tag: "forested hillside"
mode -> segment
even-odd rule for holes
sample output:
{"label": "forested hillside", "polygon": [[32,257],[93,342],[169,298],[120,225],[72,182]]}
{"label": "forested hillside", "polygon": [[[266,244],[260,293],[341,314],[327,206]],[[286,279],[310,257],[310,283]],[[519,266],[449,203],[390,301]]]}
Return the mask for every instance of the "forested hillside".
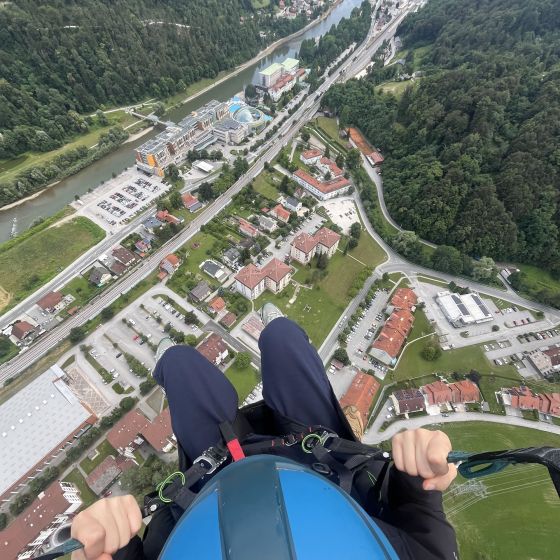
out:
{"label": "forested hillside", "polygon": [[405,20],[398,32],[408,53],[407,61],[414,59],[413,50],[423,46],[420,69],[425,74],[399,98],[374,91],[375,77],[332,87],[324,102],[338,112],[343,124],[356,124],[385,155],[383,174],[386,202],[393,217],[403,227],[439,244],[451,245],[474,257],[483,256],[533,263],[560,276],[560,2],[553,0],[486,0],[465,2],[461,0],[431,0],[424,9]]}
{"label": "forested hillside", "polygon": [[[68,138],[87,129],[88,123],[79,115],[95,111],[101,105],[125,104],[150,97],[166,97],[205,77],[215,77],[219,71],[231,68],[251,58],[266,44],[303,26],[306,22],[300,17],[290,21],[274,18],[269,10],[258,16],[249,0],[49,0],[16,0],[0,3],[0,159],[13,157],[28,150],[47,151],[62,145]],[[262,29],[267,37],[259,36]]]}

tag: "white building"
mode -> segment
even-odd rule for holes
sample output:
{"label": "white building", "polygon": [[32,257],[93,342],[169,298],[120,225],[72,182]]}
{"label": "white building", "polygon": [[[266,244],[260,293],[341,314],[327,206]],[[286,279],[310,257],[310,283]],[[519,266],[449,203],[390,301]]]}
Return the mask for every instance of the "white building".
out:
{"label": "white building", "polygon": [[294,180],[311,194],[321,201],[328,200],[347,193],[351,186],[351,182],[343,176],[338,177],[325,181],[319,180],[303,170],[299,169],[291,176]]}
{"label": "white building", "polygon": [[449,322],[454,326],[458,328],[471,324],[477,324],[492,321],[495,319],[477,292],[460,295],[446,291],[442,291],[437,294],[436,301]]}
{"label": "white building", "polygon": [[290,253],[291,257],[302,264],[308,264],[315,255],[325,253],[329,259],[334,255],[338,247],[341,236],[335,232],[325,227],[318,230],[314,235],[310,235],[304,232],[296,236],[292,242]]}
{"label": "white building", "polygon": [[276,258],[273,258],[261,269],[252,263],[242,268],[235,277],[235,282],[236,290],[248,299],[253,300],[257,298],[266,290],[276,293],[280,292],[289,284],[294,270],[288,265]]}

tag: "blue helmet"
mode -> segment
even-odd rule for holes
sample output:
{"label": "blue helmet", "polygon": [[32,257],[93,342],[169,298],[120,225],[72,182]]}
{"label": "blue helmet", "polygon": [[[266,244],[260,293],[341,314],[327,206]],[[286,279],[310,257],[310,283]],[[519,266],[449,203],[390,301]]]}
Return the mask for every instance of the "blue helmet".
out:
{"label": "blue helmet", "polygon": [[194,559],[217,560],[305,560],[350,558],[354,560],[398,560],[398,556],[381,530],[358,504],[337,486],[309,469],[290,460],[269,455],[257,455],[233,463],[210,480],[176,525],[161,554],[160,560],[189,560]]}

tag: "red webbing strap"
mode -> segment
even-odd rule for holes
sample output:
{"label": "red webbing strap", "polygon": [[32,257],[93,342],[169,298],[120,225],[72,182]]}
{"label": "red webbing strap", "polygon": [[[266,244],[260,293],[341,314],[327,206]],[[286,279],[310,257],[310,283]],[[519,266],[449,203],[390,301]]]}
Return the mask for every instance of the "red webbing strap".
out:
{"label": "red webbing strap", "polygon": [[228,449],[234,462],[245,458],[245,455],[238,439],[230,423],[228,422],[224,422],[219,425],[220,431],[226,443]]}

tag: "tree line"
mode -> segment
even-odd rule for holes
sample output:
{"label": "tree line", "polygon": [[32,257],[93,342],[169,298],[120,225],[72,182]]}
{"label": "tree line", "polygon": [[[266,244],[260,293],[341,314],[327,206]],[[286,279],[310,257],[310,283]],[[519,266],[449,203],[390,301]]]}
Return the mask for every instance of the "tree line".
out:
{"label": "tree line", "polygon": [[[457,0],[433,0],[417,13],[406,18],[397,32],[408,52],[404,61],[411,69],[422,70],[424,76],[399,97],[376,91],[376,70],[369,78],[335,85],[325,96],[324,105],[337,112],[342,126],[356,125],[386,156],[383,172],[386,202],[392,216],[402,227],[436,243],[453,247],[465,255],[531,263],[547,269],[556,277],[560,276],[560,208],[558,203],[560,188],[560,70],[560,5],[550,0],[536,0],[529,5],[521,0],[482,1],[466,4]],[[457,259],[446,250],[446,262],[458,269]],[[422,47],[421,56],[409,53]]]}

